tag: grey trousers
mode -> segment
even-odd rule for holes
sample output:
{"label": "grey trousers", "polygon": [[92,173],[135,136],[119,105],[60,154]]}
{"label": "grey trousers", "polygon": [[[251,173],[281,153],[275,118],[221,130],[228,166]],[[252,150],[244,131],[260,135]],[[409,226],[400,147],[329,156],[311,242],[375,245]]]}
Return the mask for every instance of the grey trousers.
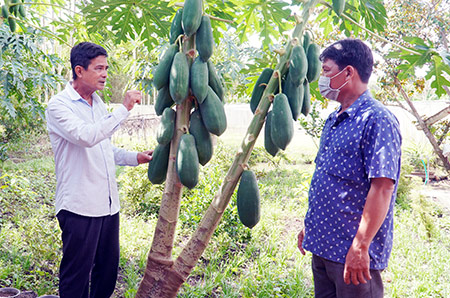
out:
{"label": "grey trousers", "polygon": [[347,285],[344,281],[343,275],[344,269],[344,264],[327,260],[316,255],[313,255],[312,264],[312,268],[314,280],[315,298],[383,298],[383,284],[381,276],[381,270],[370,270],[370,272],[372,279],[368,280],[366,284],[352,285],[354,284]]}

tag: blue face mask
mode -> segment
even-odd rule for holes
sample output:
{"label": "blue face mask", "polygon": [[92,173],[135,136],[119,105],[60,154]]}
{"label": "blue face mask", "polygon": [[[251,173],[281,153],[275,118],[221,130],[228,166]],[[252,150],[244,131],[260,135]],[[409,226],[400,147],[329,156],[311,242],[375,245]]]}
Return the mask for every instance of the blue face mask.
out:
{"label": "blue face mask", "polygon": [[331,100],[337,101],[341,88],[343,88],[348,82],[349,81],[344,82],[341,86],[336,89],[332,88],[331,85],[331,80],[340,74],[346,69],[344,68],[338,73],[331,77],[321,76],[320,77],[318,81],[319,90],[322,95],[323,96]]}

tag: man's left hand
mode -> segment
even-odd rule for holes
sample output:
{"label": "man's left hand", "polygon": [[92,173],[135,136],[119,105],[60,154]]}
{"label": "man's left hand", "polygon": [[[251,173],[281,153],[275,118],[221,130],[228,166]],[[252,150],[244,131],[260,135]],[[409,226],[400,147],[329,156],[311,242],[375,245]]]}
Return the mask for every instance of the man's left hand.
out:
{"label": "man's left hand", "polygon": [[344,282],[349,285],[351,283],[357,285],[361,283],[365,284],[369,280],[371,279],[370,270],[370,260],[368,250],[363,248],[359,247],[353,243],[348,252],[346,258],[344,269]]}
{"label": "man's left hand", "polygon": [[147,151],[141,152],[137,154],[137,158],[138,164],[147,163],[152,159],[153,150],[151,150]]}

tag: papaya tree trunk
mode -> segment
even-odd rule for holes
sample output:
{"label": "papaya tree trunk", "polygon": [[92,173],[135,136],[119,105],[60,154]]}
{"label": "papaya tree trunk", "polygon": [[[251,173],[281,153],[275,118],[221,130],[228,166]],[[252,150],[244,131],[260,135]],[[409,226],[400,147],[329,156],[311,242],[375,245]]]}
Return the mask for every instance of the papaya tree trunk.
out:
{"label": "papaya tree trunk", "polygon": [[[260,103],[248,128],[245,136],[237,152],[234,160],[219,190],[215,195],[197,229],[174,263],[170,257],[172,245],[168,243],[169,238],[162,235],[165,230],[158,229],[160,221],[177,223],[173,216],[167,219],[161,217],[166,213],[161,211],[153,241],[152,248],[149,254],[146,272],[135,297],[175,297],[183,283],[185,282],[206,248],[233,194],[243,170],[248,161],[257,139],[265,121],[266,116],[273,99],[273,94],[279,85],[279,77],[286,73],[293,44],[300,42],[304,29],[304,25],[307,21],[313,9],[320,0],[310,0],[305,2],[301,17],[296,17],[297,23],[292,36],[292,41],[287,46],[265,90]],[[166,190],[171,189],[170,182],[166,181]],[[169,167],[170,172],[174,171],[174,167]],[[173,159],[171,147],[171,161]],[[154,247],[160,250],[153,249]]]}
{"label": "papaya tree trunk", "polygon": [[[177,105],[176,110],[176,119],[174,136],[171,142],[167,174],[164,191],[161,201],[159,215],[154,234],[151,248],[148,255],[146,267],[143,278],[140,284],[136,297],[172,297],[176,296],[176,291],[174,295],[166,292],[165,288],[172,289],[171,283],[171,279],[168,275],[173,264],[172,254],[176,225],[178,220],[182,191],[182,185],[176,172],[176,156],[181,136],[188,130],[190,112],[193,103],[193,99],[190,95],[181,105]],[[194,45],[193,37],[185,40],[184,47],[184,52],[190,52]],[[165,287],[159,285],[160,281],[164,281]]]}
{"label": "papaya tree trunk", "polygon": [[396,76],[394,76],[394,83],[409,106],[411,110],[411,112],[417,120],[420,126],[433,147],[435,153],[436,153],[443,163],[444,167],[449,174],[450,172],[450,163],[448,159],[443,155],[443,151],[440,149],[439,145],[434,136],[425,122],[421,117],[417,111],[414,105],[411,101],[409,97],[404,90],[400,82]]}

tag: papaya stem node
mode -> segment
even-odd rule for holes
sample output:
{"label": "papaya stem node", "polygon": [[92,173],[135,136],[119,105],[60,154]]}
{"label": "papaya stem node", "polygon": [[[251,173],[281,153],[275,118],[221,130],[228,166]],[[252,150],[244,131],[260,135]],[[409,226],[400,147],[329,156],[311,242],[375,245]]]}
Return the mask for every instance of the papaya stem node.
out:
{"label": "papaya stem node", "polygon": [[243,170],[248,170],[249,168],[249,167],[248,163],[241,163],[240,166]]}
{"label": "papaya stem node", "polygon": [[282,83],[281,74],[279,70],[276,70],[274,74],[274,77],[277,78],[278,78],[279,88],[279,93],[282,93]]}
{"label": "papaya stem node", "polygon": [[273,51],[275,52],[275,53],[281,56],[285,55],[286,51],[285,49],[277,49]]}

